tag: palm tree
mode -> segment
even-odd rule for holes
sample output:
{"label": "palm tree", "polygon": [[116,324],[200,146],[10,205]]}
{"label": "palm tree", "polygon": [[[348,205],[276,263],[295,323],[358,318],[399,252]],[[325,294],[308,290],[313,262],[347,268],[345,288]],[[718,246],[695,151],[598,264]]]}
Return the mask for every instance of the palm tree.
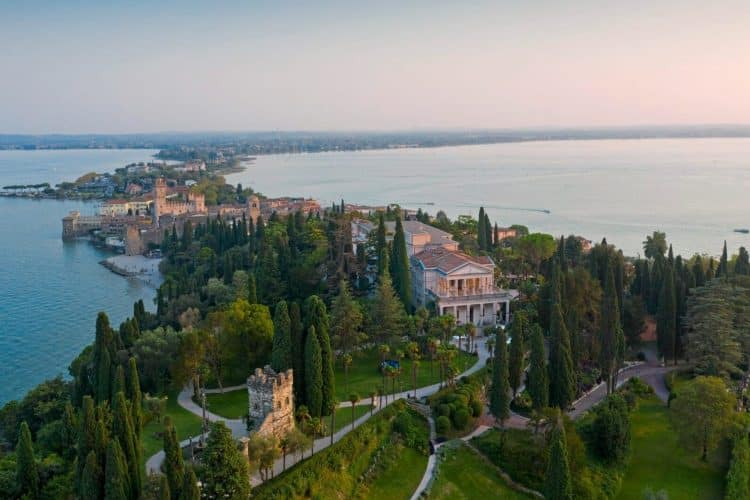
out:
{"label": "palm tree", "polygon": [[466,323],[465,327],[468,343],[468,352],[473,352],[474,338],[476,337],[477,331],[476,325],[472,323]]}
{"label": "palm tree", "polygon": [[339,402],[334,398],[331,402],[329,409],[331,412],[330,436],[331,439],[330,442],[331,447],[334,443],[335,423],[335,418],[336,410],[338,406]]}
{"label": "palm tree", "polygon": [[[381,344],[378,349],[380,353],[381,359],[380,369],[383,376],[383,384],[385,388],[386,367],[385,363],[387,355],[390,351],[390,347],[386,344]],[[386,405],[387,403],[387,394],[386,396]]]}
{"label": "palm tree", "polygon": [[351,422],[352,430],[354,430],[355,416],[355,405],[360,401],[360,397],[358,393],[351,393],[349,396],[349,400],[351,404],[351,409],[352,417]]}
{"label": "palm tree", "polygon": [[375,403],[375,398],[377,394],[377,389],[375,390],[370,391],[369,395],[371,402],[370,415],[372,416],[374,411]]}
{"label": "palm tree", "polygon": [[306,405],[300,405],[297,410],[297,417],[301,424],[303,434],[307,432],[307,422],[312,418]]}
{"label": "palm tree", "polygon": [[412,382],[414,393],[414,398],[417,399],[417,371],[419,364],[420,353],[418,344],[415,342],[410,342],[407,346],[407,351],[412,362]]}
{"label": "palm tree", "polygon": [[353,362],[353,357],[349,354],[344,354],[342,357],[342,362],[344,369],[344,376],[345,390],[348,389],[348,373],[349,369]]}
{"label": "palm tree", "polygon": [[285,436],[280,439],[279,444],[280,449],[281,447],[282,455],[282,462],[283,472],[286,468],[286,458],[288,450],[290,443],[288,436]]}
{"label": "palm tree", "polygon": [[427,342],[427,348],[430,354],[430,380],[432,380],[435,355],[437,351],[438,345],[437,339],[430,337]]}

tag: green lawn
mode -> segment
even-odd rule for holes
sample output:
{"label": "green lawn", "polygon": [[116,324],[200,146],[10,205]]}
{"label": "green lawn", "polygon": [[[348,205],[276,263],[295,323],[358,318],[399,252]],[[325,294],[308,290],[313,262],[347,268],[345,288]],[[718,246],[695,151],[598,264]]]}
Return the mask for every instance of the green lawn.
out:
{"label": "green lawn", "polygon": [[[333,431],[334,433],[347,426],[351,426],[352,418],[352,411],[351,407],[346,407],[342,408],[337,408],[334,421],[335,426]],[[354,420],[356,420],[370,411],[372,405],[359,405],[354,407]],[[330,416],[324,418],[327,429],[327,435],[330,435]]]}
{"label": "green lawn", "polygon": [[378,475],[368,488],[366,497],[369,498],[394,500],[399,499],[409,499],[417,488],[425,472],[428,460],[427,456],[411,448],[398,445],[399,451],[397,455],[397,459]]}
{"label": "green lawn", "polygon": [[624,478],[618,498],[626,500],[641,500],[644,489],[649,488],[654,491],[665,490],[670,499],[710,499],[723,498],[723,492],[725,469],[721,451],[713,453],[708,462],[702,462],[697,453],[684,450],[677,442],[677,437],[669,426],[668,409],[655,397],[640,400],[638,409],[631,414],[632,430],[632,456]]}
{"label": "green lawn", "polygon": [[229,392],[214,394],[206,394],[207,409],[214,414],[230,419],[242,419],[248,412],[248,390],[244,389]]}
{"label": "green lawn", "polygon": [[[356,354],[352,364],[349,368],[348,378],[344,376],[344,369],[339,360],[336,361],[335,371],[336,385],[336,396],[339,401],[348,401],[348,395],[355,391],[363,399],[369,397],[370,392],[383,385],[383,378],[379,368],[381,358],[377,349],[373,348]],[[431,363],[429,359],[422,359],[417,374],[417,387],[428,386],[439,382],[438,367],[438,362]],[[412,390],[412,361],[406,358],[402,363],[402,376],[396,379],[396,392]],[[454,360],[454,365],[460,373],[472,366],[478,359],[461,351]],[[392,380],[387,380],[388,392],[392,393]]]}
{"label": "green lawn", "polygon": [[[170,416],[176,429],[177,435],[179,440],[187,439],[190,436],[198,436],[201,431],[201,418],[180,407],[177,401],[177,392],[168,393],[168,398],[166,406],[165,414]],[[160,423],[154,420],[145,425],[142,432],[141,443],[143,449],[142,460],[144,462],[163,447],[163,439],[162,435],[164,427],[163,417]]]}
{"label": "green lawn", "polygon": [[437,478],[430,491],[428,498],[436,500],[456,500],[486,498],[499,498],[513,500],[526,499],[530,497],[511,489],[499,475],[496,470],[483,460],[464,443],[453,449],[445,450],[445,457],[439,466]]}

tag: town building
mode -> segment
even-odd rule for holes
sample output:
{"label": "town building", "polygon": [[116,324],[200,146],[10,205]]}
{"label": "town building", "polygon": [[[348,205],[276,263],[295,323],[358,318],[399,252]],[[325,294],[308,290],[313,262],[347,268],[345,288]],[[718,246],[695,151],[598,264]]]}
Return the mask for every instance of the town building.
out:
{"label": "town building", "polygon": [[282,373],[277,373],[268,365],[263,368],[256,368],[255,373],[247,379],[249,423],[252,427],[252,431],[265,436],[274,436],[280,439],[290,431],[294,429],[293,378],[293,370],[289,369]]}
{"label": "town building", "polygon": [[[453,236],[449,233],[418,221],[406,220],[402,222],[408,255],[412,256],[427,249],[438,248],[454,251],[458,251],[458,243],[453,240]],[[391,241],[395,232],[395,221],[386,221],[386,237],[387,241]]]}
{"label": "town building", "polygon": [[183,173],[188,172],[200,172],[206,170],[206,165],[205,161],[201,160],[190,160],[181,165],[174,166],[174,171]]}
{"label": "town building", "polygon": [[499,227],[495,232],[495,237],[496,241],[501,241],[505,239],[514,238],[517,236],[517,229],[510,227]]}
{"label": "town building", "polygon": [[414,254],[410,260],[414,302],[416,306],[433,307],[439,315],[449,314],[455,317],[457,324],[493,325],[498,322],[507,323],[510,318],[509,302],[517,297],[517,291],[502,289],[496,286],[494,277],[495,265],[491,258],[487,256],[473,257],[457,250],[440,247],[431,247]]}
{"label": "town building", "polygon": [[154,187],[153,206],[154,219],[157,224],[161,217],[167,215],[175,217],[181,215],[193,213],[206,213],[205,200],[205,196],[199,193],[195,193],[185,186],[178,186],[172,190],[172,194],[177,196],[171,197],[167,196],[168,190],[166,182],[163,178],[157,179]]}

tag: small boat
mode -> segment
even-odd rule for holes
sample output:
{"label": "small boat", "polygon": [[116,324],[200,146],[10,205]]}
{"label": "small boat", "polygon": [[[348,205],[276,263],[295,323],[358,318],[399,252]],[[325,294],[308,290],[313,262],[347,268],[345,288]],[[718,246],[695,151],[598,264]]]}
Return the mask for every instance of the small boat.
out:
{"label": "small boat", "polygon": [[750,229],[744,228],[740,228],[738,229],[734,229],[734,232],[739,233],[747,234],[750,233]]}

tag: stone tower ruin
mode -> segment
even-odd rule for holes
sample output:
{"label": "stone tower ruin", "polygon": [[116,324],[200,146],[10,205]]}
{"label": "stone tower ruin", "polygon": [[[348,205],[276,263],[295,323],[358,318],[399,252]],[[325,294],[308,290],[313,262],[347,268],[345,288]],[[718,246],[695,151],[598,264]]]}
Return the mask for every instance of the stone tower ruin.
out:
{"label": "stone tower ruin", "polygon": [[266,436],[272,435],[281,438],[294,428],[293,381],[293,370],[289,369],[282,373],[277,373],[268,365],[263,368],[256,368],[255,373],[247,378],[247,384],[249,403],[249,416],[253,431]]}

